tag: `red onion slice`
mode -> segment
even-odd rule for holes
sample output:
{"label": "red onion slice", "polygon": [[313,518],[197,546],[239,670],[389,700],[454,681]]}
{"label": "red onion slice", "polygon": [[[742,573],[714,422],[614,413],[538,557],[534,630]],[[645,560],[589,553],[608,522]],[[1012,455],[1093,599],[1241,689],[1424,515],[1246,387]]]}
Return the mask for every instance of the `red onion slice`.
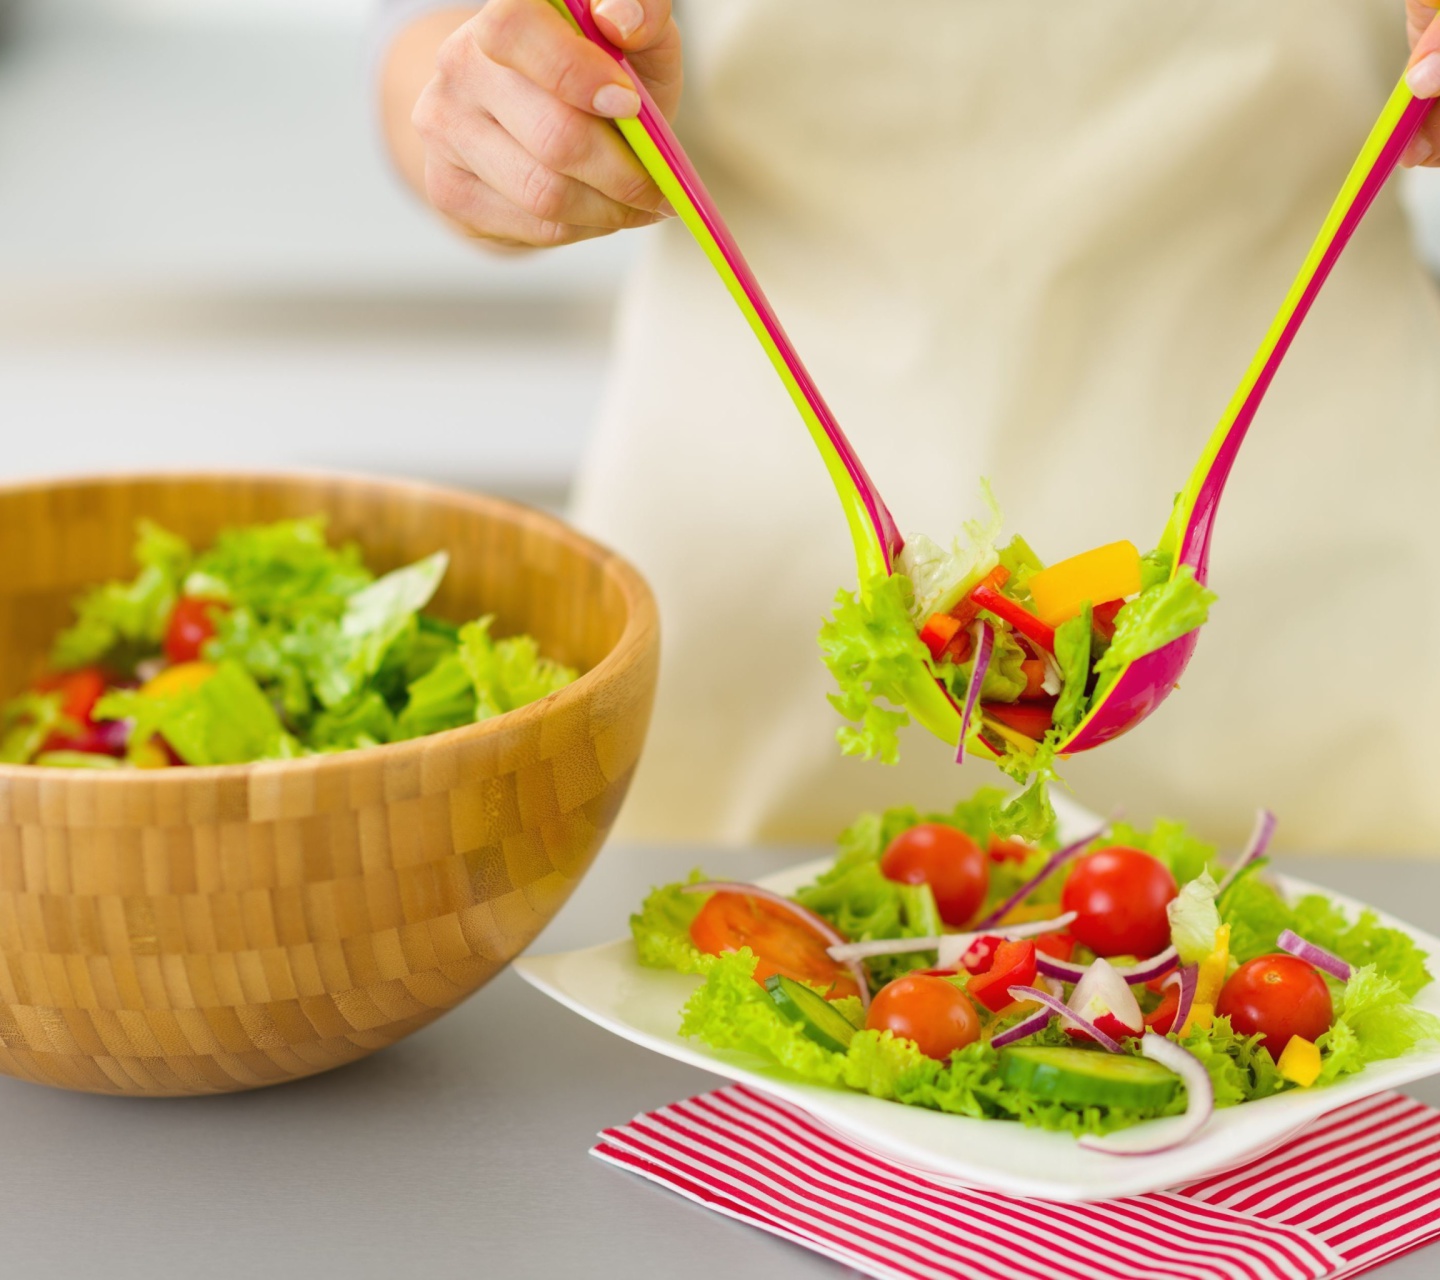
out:
{"label": "red onion slice", "polygon": [[1274,833],[1277,823],[1275,815],[1267,809],[1260,809],[1257,814],[1256,823],[1249,841],[1244,851],[1222,880],[1217,891],[1217,898],[1229,887],[1246,867],[1265,855]]}
{"label": "red onion slice", "polygon": [[1038,873],[1005,901],[973,926],[973,930],[984,932],[994,931],[988,927],[1001,919],[1012,909],[1018,905],[1058,868],[1103,835],[1108,827],[1102,827],[1093,833],[1064,847],[1051,856]]}
{"label": "red onion slice", "polygon": [[1208,1072],[1195,1056],[1173,1042],[1149,1031],[1140,1041],[1140,1053],[1179,1074],[1187,1092],[1187,1108],[1181,1116],[1169,1118],[1158,1125],[1153,1121],[1120,1133],[1102,1136],[1086,1135],[1080,1138],[1079,1145],[1087,1149],[1118,1156],[1159,1154],[1179,1146],[1193,1138],[1208,1121],[1214,1109],[1214,1094]]}
{"label": "red onion slice", "polygon": [[[1175,965],[1179,955],[1172,945],[1165,950],[1133,967],[1114,970],[1130,985],[1141,984],[1162,976]],[[1090,968],[1041,954],[1037,955],[1037,968],[1047,976],[1071,983],[1078,983]]]}
{"label": "red onion slice", "polygon": [[939,951],[938,968],[953,968],[970,945],[981,936],[993,936],[1012,941],[1062,930],[1076,918],[1076,913],[1070,911],[1054,918],[1009,926],[1001,926],[981,932],[970,932],[933,936],[881,939],[830,946],[829,953],[833,959],[842,962],[850,960],[934,950]]}
{"label": "red onion slice", "polygon": [[1298,935],[1288,928],[1279,935],[1277,946],[1284,951],[1302,960],[1342,981],[1348,981],[1352,975],[1352,967],[1341,958]]}
{"label": "red onion slice", "polygon": [[962,711],[958,745],[955,759],[957,764],[963,763],[965,756],[965,745],[973,713],[991,661],[994,645],[994,632],[989,623],[982,620],[976,622],[976,648],[973,666]]}
{"label": "red onion slice", "polygon": [[1170,1028],[1175,1034],[1179,1035],[1191,1011],[1198,986],[1199,964],[1190,964],[1173,971],[1166,981],[1165,986],[1179,985],[1179,997],[1175,1015]]}
{"label": "red onion slice", "polygon": [[991,1047],[997,1050],[1036,1033],[1043,1029],[1055,1015],[1053,1008],[1044,1007],[991,1038]]}
{"label": "red onion slice", "polygon": [[1113,1053],[1124,1052],[1119,1043],[1087,1019],[1077,1014],[1061,1000],[1048,992],[1032,986],[1013,986],[1008,989],[1008,994],[1016,1001],[1031,1001],[1039,1003],[1052,1012],[1061,1016],[1090,1036],[1105,1049]]}
{"label": "red onion slice", "polygon": [[[749,883],[728,881],[705,881],[683,886],[682,892],[691,893],[728,892],[763,900],[780,907],[823,938],[829,946],[844,946],[848,941],[823,918],[797,903],[773,891]],[[855,978],[863,1007],[869,1008],[870,996],[867,977],[862,963],[858,960],[837,959]]]}

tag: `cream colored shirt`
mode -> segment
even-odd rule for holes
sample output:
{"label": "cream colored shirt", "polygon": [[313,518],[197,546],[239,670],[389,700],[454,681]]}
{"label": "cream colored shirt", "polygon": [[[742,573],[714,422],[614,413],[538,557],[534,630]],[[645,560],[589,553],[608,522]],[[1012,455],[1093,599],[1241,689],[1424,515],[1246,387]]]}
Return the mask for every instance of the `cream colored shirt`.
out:
{"label": "cream colored shirt", "polygon": [[[1122,537],[1150,547],[1404,61],[1400,0],[1096,0],[1048,8],[989,0],[703,0],[680,8],[689,70],[681,133],[791,334],[905,530],[948,539],[977,510],[979,477],[991,477],[1008,520],[1048,560]],[[1431,535],[1440,462],[1440,314],[1391,190],[1381,197],[1309,319],[1252,430],[1220,516],[1211,573],[1220,598],[1182,689],[1139,730],[1063,769],[1079,800],[1100,811],[1183,816],[1219,839],[1239,841],[1259,804],[1275,808],[1292,847],[1440,850],[1440,670],[1435,662],[1440,550]],[[815,633],[836,589],[856,580],[839,506],[793,407],[722,286],[678,221],[653,230],[622,307],[612,375],[573,511],[577,522],[633,559],[657,589],[665,629],[663,669],[653,732],[620,828],[629,838],[825,841],[866,805],[943,805],[1000,776],[990,765],[953,766],[950,749],[912,728],[897,768],[840,757]]]}

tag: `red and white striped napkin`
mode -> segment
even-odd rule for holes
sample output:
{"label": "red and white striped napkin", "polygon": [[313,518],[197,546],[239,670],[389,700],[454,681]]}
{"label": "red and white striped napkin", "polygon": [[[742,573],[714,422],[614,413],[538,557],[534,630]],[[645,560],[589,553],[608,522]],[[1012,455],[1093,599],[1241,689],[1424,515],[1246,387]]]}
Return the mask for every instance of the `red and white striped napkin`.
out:
{"label": "red and white striped napkin", "polygon": [[1337,1111],[1279,1149],[1241,1168],[1171,1191],[1094,1204],[1066,1204],[1010,1197],[937,1182],[845,1139],[799,1109],[743,1086],[732,1086],[651,1112],[603,1133],[592,1154],[668,1187],[699,1203],[835,1259],[869,1276],[900,1280],[1316,1280],[1354,1276],[1440,1236],[1440,1112],[1401,1094],[1383,1094]]}

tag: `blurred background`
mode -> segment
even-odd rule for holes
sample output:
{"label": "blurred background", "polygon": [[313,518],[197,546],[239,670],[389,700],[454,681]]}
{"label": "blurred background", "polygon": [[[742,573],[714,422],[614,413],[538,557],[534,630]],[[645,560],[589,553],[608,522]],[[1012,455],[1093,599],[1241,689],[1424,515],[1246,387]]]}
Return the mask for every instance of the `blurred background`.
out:
{"label": "blurred background", "polygon": [[549,254],[502,259],[456,239],[419,206],[390,174],[374,119],[370,0],[0,0],[0,478],[79,470],[200,464],[333,466],[449,480],[550,505],[563,501],[601,377],[609,312],[628,254],[624,236]]}
{"label": "blurred background", "polygon": [[[608,316],[634,240],[620,237],[528,258],[498,258],[452,237],[401,189],[385,162],[374,120],[370,0],[0,0],[0,478],[79,470],[200,464],[333,466],[449,480],[553,506],[563,502],[602,377]],[[1417,231],[1432,266],[1440,265],[1440,174],[1406,179]]]}

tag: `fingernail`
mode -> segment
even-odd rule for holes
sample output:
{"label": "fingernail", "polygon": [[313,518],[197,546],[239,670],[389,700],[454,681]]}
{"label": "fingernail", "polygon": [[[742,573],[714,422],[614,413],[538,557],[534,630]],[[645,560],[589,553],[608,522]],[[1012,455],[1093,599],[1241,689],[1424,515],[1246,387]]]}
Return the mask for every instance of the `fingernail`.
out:
{"label": "fingernail", "polygon": [[612,84],[601,87],[593,97],[593,107],[598,114],[617,119],[629,119],[640,115],[641,101],[635,90],[619,85]]}
{"label": "fingernail", "polygon": [[1440,95],[1440,53],[1432,53],[1427,55],[1408,70],[1406,74],[1406,83],[1412,93],[1418,98],[1428,99]]}
{"label": "fingernail", "polygon": [[593,13],[598,17],[602,17],[616,29],[622,37],[628,38],[643,25],[645,15],[642,7],[638,0],[597,0],[593,7]]}

